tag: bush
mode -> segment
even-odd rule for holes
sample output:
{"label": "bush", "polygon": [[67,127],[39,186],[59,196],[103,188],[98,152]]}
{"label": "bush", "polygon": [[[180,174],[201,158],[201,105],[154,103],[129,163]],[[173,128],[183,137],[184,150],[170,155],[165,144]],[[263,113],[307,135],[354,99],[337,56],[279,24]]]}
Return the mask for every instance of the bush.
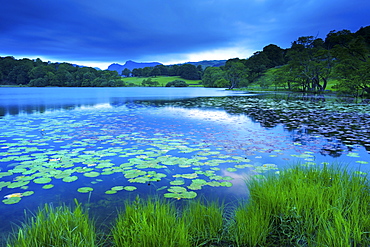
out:
{"label": "bush", "polygon": [[166,87],[188,87],[188,85],[185,81],[179,80],[173,80],[175,81],[168,82],[166,85]]}

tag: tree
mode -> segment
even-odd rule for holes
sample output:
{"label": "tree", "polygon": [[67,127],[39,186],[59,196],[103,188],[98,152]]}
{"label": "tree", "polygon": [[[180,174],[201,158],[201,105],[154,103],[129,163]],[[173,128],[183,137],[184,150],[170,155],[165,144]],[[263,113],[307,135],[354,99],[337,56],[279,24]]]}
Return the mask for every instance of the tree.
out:
{"label": "tree", "polygon": [[[225,86],[225,81],[228,82],[225,79],[226,75],[225,72],[218,67],[207,67],[204,72],[202,79],[202,83],[204,87],[228,87],[228,85]],[[218,84],[215,83],[220,80],[221,80],[224,79],[223,84],[218,83]]]}
{"label": "tree", "polygon": [[189,64],[184,64],[180,66],[178,70],[178,74],[181,78],[191,80],[197,80],[201,79],[201,76],[199,71],[195,65]]}
{"label": "tree", "polygon": [[150,78],[146,79],[145,78],[142,82],[142,85],[145,86],[150,87],[154,87],[159,85],[159,82],[158,81],[154,81]]}
{"label": "tree", "polygon": [[126,77],[129,77],[131,73],[131,70],[127,68],[125,68],[122,72],[121,74]]}
{"label": "tree", "polygon": [[305,36],[303,37],[299,37],[298,40],[293,42],[291,48],[288,53],[289,60],[288,64],[291,72],[291,75],[295,75],[296,79],[295,81],[300,83],[300,90],[305,91],[322,91],[326,89],[328,79],[331,74],[333,66],[333,58],[331,55],[330,51],[324,48],[324,41],[321,39],[316,39],[312,36]]}
{"label": "tree", "polygon": [[277,66],[284,65],[286,62],[284,57],[285,51],[285,50],[276,45],[272,44],[268,45],[263,48],[263,52],[266,56],[268,60],[268,64],[266,64],[267,69],[268,68],[272,68]]}
{"label": "tree", "polygon": [[188,85],[185,81],[181,80],[173,80],[175,81],[168,82],[166,85],[166,87],[188,87]]}
{"label": "tree", "polygon": [[248,73],[249,71],[243,63],[238,59],[231,59],[226,62],[225,66],[226,74],[226,78],[228,79],[229,83],[228,88],[231,89],[236,88],[242,86],[248,86]]}
{"label": "tree", "polygon": [[340,75],[340,82],[336,86],[337,89],[343,92],[348,93],[354,96],[363,96],[370,97],[370,60],[369,56],[370,52],[370,49],[363,37],[360,36],[353,39],[344,45],[337,45],[333,48],[335,56],[338,60],[336,68],[336,72]]}
{"label": "tree", "polygon": [[154,76],[155,77],[161,75],[161,72],[159,68],[157,67],[155,67],[151,70],[150,75],[150,76]]}

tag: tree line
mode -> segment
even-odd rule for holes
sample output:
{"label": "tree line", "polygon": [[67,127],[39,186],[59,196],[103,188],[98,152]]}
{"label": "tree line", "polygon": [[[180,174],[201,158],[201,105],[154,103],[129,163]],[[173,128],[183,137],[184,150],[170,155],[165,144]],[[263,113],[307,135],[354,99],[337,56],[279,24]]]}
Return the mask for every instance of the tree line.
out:
{"label": "tree line", "polygon": [[153,67],[137,68],[133,69],[132,71],[126,68],[122,71],[122,75],[126,77],[132,76],[135,77],[145,77],[168,76],[179,76],[184,79],[193,80],[199,80],[202,78],[203,70],[201,65],[196,66],[191,64],[183,64],[181,65],[157,65]]}
{"label": "tree line", "polygon": [[314,92],[326,91],[329,80],[335,80],[336,84],[334,88],[341,92],[355,96],[363,96],[370,97],[370,26],[360,28],[357,32],[353,33],[348,30],[332,31],[327,34],[325,39],[318,38],[313,36],[303,36],[292,42],[291,48],[283,49],[276,45],[272,44],[265,46],[262,51],[257,51],[250,57],[246,59],[235,58],[227,60],[224,66],[216,67],[207,67],[204,71],[201,65],[196,66],[191,64],[173,65],[159,65],[152,67],[139,68],[131,70],[125,68],[120,75],[116,71],[98,70],[88,67],[81,67],[66,63],[56,63],[44,62],[39,59],[31,60],[26,58],[18,60],[11,57],[0,57],[0,84],[22,85],[43,87],[48,86],[89,87],[126,86],[120,76],[146,77],[167,76],[178,76],[184,79],[193,80],[201,80],[204,87],[234,88],[247,87],[252,83],[257,83],[263,88],[282,88],[293,91]]}
{"label": "tree line", "polygon": [[248,87],[251,83],[256,82],[264,88],[270,87],[283,88],[293,91],[314,92],[326,91],[329,79],[336,81],[335,89],[341,92],[355,96],[370,96],[370,25],[359,29],[356,33],[352,33],[348,30],[336,31],[330,31],[324,40],[313,36],[303,36],[292,42],[291,48],[283,49],[273,44],[264,47],[263,50],[255,53],[248,59],[229,59],[224,66],[218,67],[209,67],[205,69],[202,78],[203,85],[206,87],[225,87],[229,88]]}
{"label": "tree line", "polygon": [[17,60],[13,57],[7,56],[9,57],[0,57],[0,85],[21,85],[35,87],[57,86],[60,87],[109,87],[124,86],[124,82],[122,82],[121,78],[116,71],[99,70],[89,67],[81,67],[66,63],[56,63],[44,62],[40,59],[31,60],[26,58]]}

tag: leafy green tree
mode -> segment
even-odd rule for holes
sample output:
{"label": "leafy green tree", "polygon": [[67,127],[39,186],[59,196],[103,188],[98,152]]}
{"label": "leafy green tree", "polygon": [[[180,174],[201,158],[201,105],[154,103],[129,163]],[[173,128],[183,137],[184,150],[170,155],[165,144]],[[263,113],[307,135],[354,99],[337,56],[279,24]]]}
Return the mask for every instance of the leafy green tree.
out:
{"label": "leafy green tree", "polygon": [[126,77],[129,77],[131,73],[131,70],[127,68],[125,68],[122,72],[121,74]]}
{"label": "leafy green tree", "polygon": [[178,74],[181,78],[191,80],[197,80],[201,79],[201,75],[199,71],[195,65],[189,64],[184,64],[180,66],[178,70]]}
{"label": "leafy green tree", "polygon": [[132,70],[132,75],[135,77],[142,77],[143,75],[143,69],[141,68],[136,68]]}
{"label": "leafy green tree", "polygon": [[149,79],[144,79],[142,82],[142,86],[150,87],[154,87],[159,85],[159,82],[157,81],[152,80],[152,78],[147,78]]}
{"label": "leafy green tree", "polygon": [[335,87],[340,91],[350,94],[354,96],[363,96],[370,97],[370,57],[369,59],[370,50],[365,39],[361,36],[356,37],[344,44],[338,44],[334,46],[333,51],[337,60],[338,58],[336,69],[337,74],[340,75],[340,81]]}
{"label": "leafy green tree", "polygon": [[168,82],[166,85],[166,87],[188,87],[188,85],[185,81],[181,80],[173,80],[175,81]]}
{"label": "leafy green tree", "polygon": [[[204,87],[228,87],[227,80],[225,80],[226,75],[225,72],[218,67],[207,67],[204,72],[202,79],[202,83]],[[225,84],[226,83],[220,84],[221,83],[216,84],[216,82],[221,80],[224,79],[227,83]]]}
{"label": "leafy green tree", "polygon": [[286,64],[285,57],[285,50],[276,45],[272,44],[268,45],[263,48],[263,52],[266,56],[268,60],[268,62],[266,65],[267,68],[271,68],[282,65]]}
{"label": "leafy green tree", "polygon": [[326,89],[328,79],[331,74],[333,66],[333,58],[331,55],[330,51],[324,48],[324,41],[321,39],[316,39],[312,36],[306,36],[302,37],[299,37],[297,41],[293,42],[292,46],[288,53],[289,60],[288,64],[290,68],[291,75],[294,75],[296,78],[295,82],[299,83],[300,90],[305,91],[322,91]]}
{"label": "leafy green tree", "polygon": [[228,88],[231,89],[239,87],[247,87],[248,85],[248,75],[249,69],[239,60],[241,59],[231,59],[226,62],[225,67],[226,74],[226,78],[229,82]]}
{"label": "leafy green tree", "polygon": [[157,67],[155,67],[151,70],[150,75],[150,76],[154,76],[155,77],[161,75],[161,72],[159,68]]}

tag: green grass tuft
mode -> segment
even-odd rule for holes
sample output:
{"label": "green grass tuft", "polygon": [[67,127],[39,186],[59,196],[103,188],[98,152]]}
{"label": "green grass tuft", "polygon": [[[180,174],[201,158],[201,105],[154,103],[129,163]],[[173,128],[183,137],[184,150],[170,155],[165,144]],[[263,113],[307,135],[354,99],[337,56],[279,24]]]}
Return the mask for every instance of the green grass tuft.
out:
{"label": "green grass tuft", "polygon": [[163,200],[155,199],[150,199],[143,201],[137,198],[134,202],[126,202],[125,207],[125,211],[120,213],[113,228],[112,233],[115,246],[145,247],[154,246],[179,247],[191,246],[188,233],[188,229],[182,219],[177,216],[176,208],[171,204]]}
{"label": "green grass tuft", "polygon": [[238,207],[235,216],[235,225],[231,232],[237,241],[238,245],[256,246],[260,245],[267,246],[369,246],[370,218],[370,189],[367,179],[359,175],[347,172],[346,169],[333,167],[309,167],[298,166],[282,171],[279,176],[272,175],[263,180],[252,180],[248,182],[251,197],[248,205]]}
{"label": "green grass tuft", "polygon": [[218,243],[222,242],[224,233],[223,204],[221,207],[217,201],[204,203],[198,199],[194,201],[189,201],[183,212],[182,218],[188,227],[189,228],[189,232],[193,246],[203,246],[208,243]]}
{"label": "green grass tuft", "polygon": [[44,208],[40,208],[36,215],[27,219],[26,223],[22,223],[21,227],[9,237],[7,247],[38,247],[47,246],[70,247],[91,247],[96,246],[96,238],[95,227],[88,217],[83,211],[79,203],[72,212],[67,206],[55,207],[45,204]]}

